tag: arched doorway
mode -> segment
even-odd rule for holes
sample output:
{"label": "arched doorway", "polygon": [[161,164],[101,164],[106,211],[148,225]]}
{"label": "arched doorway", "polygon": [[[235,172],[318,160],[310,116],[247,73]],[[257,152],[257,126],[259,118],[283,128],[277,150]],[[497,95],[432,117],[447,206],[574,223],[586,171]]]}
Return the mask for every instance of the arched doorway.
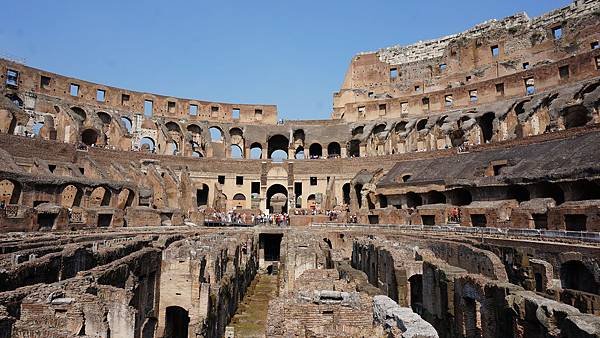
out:
{"label": "arched doorway", "polygon": [[330,158],[340,157],[341,155],[341,147],[339,143],[335,142],[331,142],[328,146],[327,149],[329,159]]}
{"label": "arched doorway", "polygon": [[560,277],[562,285],[562,288],[582,291],[596,294],[600,294],[600,285],[595,279],[593,273],[580,261],[572,260],[561,264],[560,271]]}
{"label": "arched doorway", "polygon": [[287,159],[287,152],[289,145],[289,141],[287,137],[278,134],[273,136],[269,138],[268,143],[268,158],[273,159]]}
{"label": "arched doorway", "polygon": [[87,129],[82,132],[81,137],[81,141],[85,144],[89,146],[96,144],[98,140],[98,133],[96,130],[92,129]]}
{"label": "arched doorway", "polygon": [[312,159],[317,159],[322,157],[322,147],[321,145],[317,143],[313,143],[310,147],[309,150],[311,160]]}
{"label": "arched doorway", "polygon": [[238,193],[233,196],[233,208],[237,209],[241,209],[245,208],[246,199],[245,195],[241,193]]}
{"label": "arched doorway", "polygon": [[343,202],[344,204],[349,206],[350,205],[351,197],[351,187],[350,183],[345,183],[342,188],[343,196]]}
{"label": "arched doorway", "polygon": [[250,158],[253,159],[261,159],[262,157],[262,147],[260,143],[254,143],[251,145],[250,154]]}
{"label": "arched doorway", "polygon": [[288,202],[287,204],[288,193],[287,189],[281,184],[274,184],[268,188],[267,193],[267,208],[270,213],[287,213],[288,209]]}
{"label": "arched doorway", "polygon": [[189,319],[188,311],[178,306],[171,306],[166,308],[166,324],[165,328],[164,337],[175,338],[187,338],[190,318]]}

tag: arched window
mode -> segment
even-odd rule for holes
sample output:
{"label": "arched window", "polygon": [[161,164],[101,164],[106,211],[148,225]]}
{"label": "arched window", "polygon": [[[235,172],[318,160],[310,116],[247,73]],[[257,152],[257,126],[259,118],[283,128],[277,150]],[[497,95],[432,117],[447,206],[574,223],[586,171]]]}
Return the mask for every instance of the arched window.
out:
{"label": "arched window", "polygon": [[269,138],[268,143],[268,154],[269,158],[277,160],[287,159],[287,151],[289,146],[289,142],[288,138],[282,135],[274,135]]}
{"label": "arched window", "polygon": [[214,142],[223,142],[223,134],[222,130],[217,127],[211,127],[209,130],[211,137],[211,141]]}
{"label": "arched window", "polygon": [[156,144],[154,140],[152,138],[148,137],[143,137],[140,141],[140,150],[152,152],[154,152],[156,148]]}
{"label": "arched window", "polygon": [[262,157],[262,146],[258,143],[254,143],[251,145],[250,154],[250,158],[253,159],[261,159]]}
{"label": "arched window", "polygon": [[339,143],[335,142],[331,142],[327,147],[328,157],[332,158],[333,157],[337,157],[341,156],[341,147]]}
{"label": "arched window", "polygon": [[300,146],[296,149],[295,154],[295,159],[304,159],[305,157],[304,148],[301,146]]}
{"label": "arched window", "polygon": [[243,151],[240,146],[236,145],[231,145],[230,149],[231,151],[231,158],[236,159],[241,159],[245,156],[243,156]]}
{"label": "arched window", "polygon": [[121,117],[121,121],[123,125],[129,134],[132,130],[132,121],[127,117]]}
{"label": "arched window", "polygon": [[314,143],[310,146],[309,151],[311,159],[317,159],[322,157],[322,147],[321,145],[317,143]]}
{"label": "arched window", "polygon": [[85,144],[89,146],[96,144],[98,140],[98,133],[96,130],[92,129],[87,129],[82,132],[81,137],[81,141]]}

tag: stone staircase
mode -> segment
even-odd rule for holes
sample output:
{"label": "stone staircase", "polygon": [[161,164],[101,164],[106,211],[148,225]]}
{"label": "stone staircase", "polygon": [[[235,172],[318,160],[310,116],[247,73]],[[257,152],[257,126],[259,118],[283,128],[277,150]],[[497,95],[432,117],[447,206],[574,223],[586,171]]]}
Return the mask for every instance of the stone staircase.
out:
{"label": "stone staircase", "polygon": [[237,311],[228,327],[228,332],[233,333],[235,338],[254,338],[265,337],[267,315],[269,300],[277,296],[278,288],[278,281],[276,273],[272,274],[258,274],[252,282],[247,294],[239,305]]}

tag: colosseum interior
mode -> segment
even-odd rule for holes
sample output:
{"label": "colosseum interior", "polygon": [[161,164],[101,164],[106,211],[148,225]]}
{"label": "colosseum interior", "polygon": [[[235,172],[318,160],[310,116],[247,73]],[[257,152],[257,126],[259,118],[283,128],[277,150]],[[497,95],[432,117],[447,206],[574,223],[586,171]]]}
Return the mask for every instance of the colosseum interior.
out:
{"label": "colosseum interior", "polygon": [[235,104],[164,96],[111,87],[45,71],[4,59],[0,60],[0,337],[34,338],[335,337],[600,337],[600,0],[579,0],[533,19],[523,13],[481,24],[461,33],[405,46],[395,46],[353,55],[339,92],[334,93],[330,120],[280,120],[275,105]]}

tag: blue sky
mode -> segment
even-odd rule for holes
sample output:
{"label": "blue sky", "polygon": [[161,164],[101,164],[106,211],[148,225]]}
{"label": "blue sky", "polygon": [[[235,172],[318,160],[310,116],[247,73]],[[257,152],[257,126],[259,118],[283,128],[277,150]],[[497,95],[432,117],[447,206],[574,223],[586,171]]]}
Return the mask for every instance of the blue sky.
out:
{"label": "blue sky", "polygon": [[358,52],[369,51],[396,44],[406,44],[459,32],[488,19],[505,17],[524,10],[532,17],[568,4],[570,0],[522,0],[400,1],[312,0],[290,1],[281,0],[229,1],[189,1],[59,0],[18,0],[4,6],[3,22],[0,26],[0,55],[21,59],[31,66],[66,75],[113,86],[179,97],[228,102],[278,104],[280,117],[288,119],[322,119],[331,116],[332,94],[339,89],[351,57]]}

